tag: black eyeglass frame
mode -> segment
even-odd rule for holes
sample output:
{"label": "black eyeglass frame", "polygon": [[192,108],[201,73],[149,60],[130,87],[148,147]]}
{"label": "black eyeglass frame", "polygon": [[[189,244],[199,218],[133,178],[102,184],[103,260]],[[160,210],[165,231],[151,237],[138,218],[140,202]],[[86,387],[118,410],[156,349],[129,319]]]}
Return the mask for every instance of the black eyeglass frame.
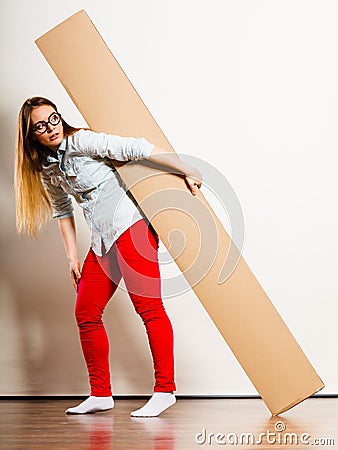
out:
{"label": "black eyeglass frame", "polygon": [[[32,131],[40,135],[45,133],[48,129],[48,124],[55,126],[59,124],[61,120],[61,115],[59,112],[55,111],[54,112],[50,114],[47,121],[39,121],[32,126]],[[39,124],[45,125],[43,126],[45,127],[44,131],[40,131],[36,130],[36,126]],[[55,115],[59,116],[58,117],[58,119],[56,123],[52,123],[51,121],[51,117]]]}

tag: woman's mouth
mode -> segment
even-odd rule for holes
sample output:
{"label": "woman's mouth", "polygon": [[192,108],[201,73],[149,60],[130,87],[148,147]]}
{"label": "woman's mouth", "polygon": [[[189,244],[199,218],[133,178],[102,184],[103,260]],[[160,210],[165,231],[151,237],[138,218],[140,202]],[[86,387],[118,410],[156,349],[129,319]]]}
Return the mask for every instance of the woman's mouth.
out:
{"label": "woman's mouth", "polygon": [[58,133],[51,135],[49,138],[50,141],[52,141],[56,139],[57,139],[58,135]]}

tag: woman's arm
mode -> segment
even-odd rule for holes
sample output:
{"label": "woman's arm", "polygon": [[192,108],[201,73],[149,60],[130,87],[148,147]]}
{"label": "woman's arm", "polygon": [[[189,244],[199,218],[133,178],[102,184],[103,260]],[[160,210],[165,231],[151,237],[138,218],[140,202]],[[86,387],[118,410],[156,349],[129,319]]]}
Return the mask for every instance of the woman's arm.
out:
{"label": "woman's arm", "polygon": [[76,140],[75,147],[89,156],[97,156],[106,157],[120,161],[148,159],[156,164],[163,165],[183,174],[190,190],[195,196],[202,183],[202,175],[197,169],[182,161],[176,153],[167,151],[151,143],[144,138],[124,137],[103,133],[97,133],[90,130],[82,130],[72,136]]}
{"label": "woman's arm", "polygon": [[76,229],[74,216],[58,219],[59,229],[62,237],[68,260],[69,264],[70,272],[71,277],[74,288],[77,291],[79,280],[80,282],[81,274],[80,270],[81,266],[78,256],[76,241]]}
{"label": "woman's arm", "polygon": [[154,146],[149,156],[149,160],[157,164],[165,166],[175,170],[182,173],[185,177],[188,185],[193,195],[196,195],[198,190],[201,186],[202,182],[202,175],[199,170],[189,164],[182,161],[176,153],[172,152],[168,152],[158,146]]}

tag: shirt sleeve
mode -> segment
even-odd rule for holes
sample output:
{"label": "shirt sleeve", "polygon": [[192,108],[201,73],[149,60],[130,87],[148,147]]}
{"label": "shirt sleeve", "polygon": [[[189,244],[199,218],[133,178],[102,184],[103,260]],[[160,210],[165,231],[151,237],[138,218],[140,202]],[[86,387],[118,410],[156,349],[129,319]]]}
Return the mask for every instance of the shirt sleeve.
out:
{"label": "shirt sleeve", "polygon": [[103,133],[97,133],[90,130],[82,130],[76,134],[77,142],[76,144],[79,149],[90,156],[95,156],[106,157],[120,161],[148,159],[154,146],[144,138],[124,137]]}
{"label": "shirt sleeve", "polygon": [[64,190],[60,184],[53,184],[51,177],[47,177],[40,171],[40,178],[43,186],[51,202],[53,213],[52,218],[58,218],[58,219],[70,217],[74,215],[73,210],[74,209],[70,195],[66,192]]}

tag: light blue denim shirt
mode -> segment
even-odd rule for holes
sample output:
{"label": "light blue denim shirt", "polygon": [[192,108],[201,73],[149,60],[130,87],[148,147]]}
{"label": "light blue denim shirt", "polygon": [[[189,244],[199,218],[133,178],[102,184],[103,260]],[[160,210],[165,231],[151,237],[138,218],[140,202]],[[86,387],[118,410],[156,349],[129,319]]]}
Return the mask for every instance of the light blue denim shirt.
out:
{"label": "light blue denim shirt", "polygon": [[124,137],[103,133],[98,133],[88,130],[80,130],[71,136],[64,138],[56,153],[51,150],[46,156],[40,176],[43,185],[51,201],[53,212],[53,218],[65,218],[73,215],[72,195],[83,210],[84,217],[91,231],[91,245],[95,253],[100,256],[107,252],[118,237],[133,224],[139,220],[146,217],[131,196],[112,163],[112,159],[122,161],[148,159],[154,145],[143,138]]}

